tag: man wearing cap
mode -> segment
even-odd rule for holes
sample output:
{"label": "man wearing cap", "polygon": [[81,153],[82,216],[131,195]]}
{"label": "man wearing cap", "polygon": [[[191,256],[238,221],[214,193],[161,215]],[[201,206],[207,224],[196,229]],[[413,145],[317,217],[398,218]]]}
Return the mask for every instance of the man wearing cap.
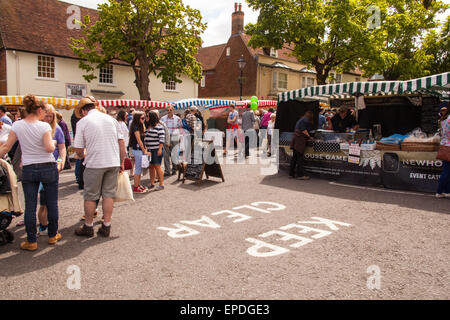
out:
{"label": "man wearing cap", "polygon": [[83,117],[77,124],[77,133],[74,140],[74,147],[77,154],[80,158],[84,158],[84,164],[86,168],[84,172],[84,200],[85,222],[82,227],[75,230],[75,235],[80,236],[91,237],[94,235],[93,224],[94,215],[98,200],[102,197],[102,202],[104,221],[98,231],[99,235],[106,237],[110,235],[112,213],[117,186],[117,181],[119,172],[123,171],[123,162],[126,155],[124,137],[120,134],[119,127],[117,120],[97,110],[95,102],[88,98],[82,98],[76,108],[81,113]]}
{"label": "man wearing cap", "polygon": [[356,119],[346,107],[340,107],[337,114],[331,118],[332,130],[333,130],[340,133],[344,133],[348,131],[348,129],[358,130],[359,126],[356,120]]}

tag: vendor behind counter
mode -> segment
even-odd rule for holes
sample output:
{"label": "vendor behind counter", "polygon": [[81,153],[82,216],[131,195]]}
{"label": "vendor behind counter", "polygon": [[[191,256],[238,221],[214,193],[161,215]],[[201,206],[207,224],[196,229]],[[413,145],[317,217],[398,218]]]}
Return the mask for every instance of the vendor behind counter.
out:
{"label": "vendor behind counter", "polygon": [[331,129],[336,132],[343,133],[347,132],[351,129],[355,130],[359,129],[359,126],[355,116],[353,116],[349,109],[345,107],[340,107],[335,115],[330,119],[331,125]]}

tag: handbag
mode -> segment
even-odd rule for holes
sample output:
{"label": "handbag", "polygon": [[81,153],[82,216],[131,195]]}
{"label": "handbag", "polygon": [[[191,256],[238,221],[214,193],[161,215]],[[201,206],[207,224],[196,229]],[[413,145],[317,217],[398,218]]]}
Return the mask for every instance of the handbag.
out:
{"label": "handbag", "polygon": [[132,162],[130,158],[125,158],[124,161],[124,170],[131,170],[132,168]]}
{"label": "handbag", "polygon": [[448,146],[440,145],[436,158],[439,160],[447,161],[450,162],[450,146]]}
{"label": "handbag", "polygon": [[151,161],[149,156],[145,155],[142,155],[142,160],[141,165],[142,163],[141,167],[144,169],[148,168],[150,165],[150,161]]}
{"label": "handbag", "polygon": [[130,200],[134,201],[133,193],[128,173],[125,170],[124,172],[118,174],[117,188],[114,200],[114,202],[122,202]]}

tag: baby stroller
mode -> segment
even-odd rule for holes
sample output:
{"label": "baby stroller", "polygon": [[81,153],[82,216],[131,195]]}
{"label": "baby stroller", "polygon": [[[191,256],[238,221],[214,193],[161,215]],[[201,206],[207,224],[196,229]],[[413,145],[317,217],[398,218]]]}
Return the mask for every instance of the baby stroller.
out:
{"label": "baby stroller", "polygon": [[12,220],[13,214],[7,212],[3,212],[1,213],[0,214],[0,245],[4,245],[8,243],[12,243],[14,239],[14,235],[11,231],[7,230],[7,229],[10,224]]}
{"label": "baby stroller", "polygon": [[4,245],[13,242],[14,238],[14,235],[11,231],[7,230],[13,218],[22,215],[23,211],[18,200],[18,196],[17,177],[13,170],[12,166],[4,160],[0,158],[0,245]]}

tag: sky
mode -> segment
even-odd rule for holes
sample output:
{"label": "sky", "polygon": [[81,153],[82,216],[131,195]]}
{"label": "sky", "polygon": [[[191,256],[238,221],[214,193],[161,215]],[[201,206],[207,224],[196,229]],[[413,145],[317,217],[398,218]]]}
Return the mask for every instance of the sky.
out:
{"label": "sky", "polygon": [[[234,2],[242,2],[242,9],[245,14],[245,24],[250,23],[255,23],[257,20],[258,14],[248,7],[244,0],[183,0],[184,4],[200,10],[204,22],[207,22],[207,28],[202,37],[204,42],[203,47],[219,44],[226,43],[231,35],[231,15],[234,11]],[[107,0],[62,0],[65,2],[72,3],[81,6],[96,9],[98,4],[107,2]]]}

